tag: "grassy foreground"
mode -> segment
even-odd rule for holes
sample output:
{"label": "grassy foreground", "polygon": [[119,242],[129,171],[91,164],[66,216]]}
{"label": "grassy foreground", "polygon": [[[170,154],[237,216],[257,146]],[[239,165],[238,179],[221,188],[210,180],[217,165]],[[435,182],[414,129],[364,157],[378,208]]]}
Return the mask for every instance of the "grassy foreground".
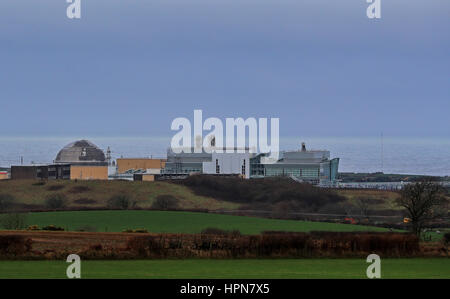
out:
{"label": "grassy foreground", "polygon": [[[183,278],[187,279],[202,278],[261,279],[298,278],[366,278],[366,269],[369,264],[363,259],[307,259],[249,260],[133,260],[111,261],[81,261],[81,278]],[[439,259],[381,259],[381,278],[450,278],[450,259],[443,258]],[[61,261],[0,261],[0,278],[65,278],[66,268],[69,264]]]}
{"label": "grassy foreground", "polygon": [[151,232],[184,233],[198,233],[208,227],[215,227],[228,230],[236,229],[240,230],[242,234],[258,234],[266,230],[294,231],[305,232],[314,230],[331,231],[387,231],[387,229],[382,228],[358,225],[300,221],[271,219],[241,216],[236,216],[206,213],[159,211],[127,210],[123,211],[72,211],[29,213],[26,221],[28,225],[38,225],[41,227],[52,224],[63,227],[67,230],[73,231],[88,226],[95,229],[99,232],[120,232],[126,229],[144,228]]}

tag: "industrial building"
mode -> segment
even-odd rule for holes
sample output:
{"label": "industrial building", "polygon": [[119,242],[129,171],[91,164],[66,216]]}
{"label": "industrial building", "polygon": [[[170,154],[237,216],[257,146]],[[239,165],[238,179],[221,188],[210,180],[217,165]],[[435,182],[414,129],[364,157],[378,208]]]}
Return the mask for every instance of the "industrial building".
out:
{"label": "industrial building", "polygon": [[103,151],[96,146],[92,142],[85,140],[80,140],[69,144],[60,150],[52,164],[26,165],[11,166],[11,179],[66,179],[95,180],[108,180],[108,162]]}
{"label": "industrial building", "polygon": [[[307,150],[305,144],[298,150],[280,152],[279,158],[274,161],[266,153],[250,153],[248,148],[238,149],[234,147],[231,153],[227,147],[218,152],[213,138],[211,142],[211,152],[203,151],[199,153],[195,153],[192,147],[189,152],[176,153],[170,147],[167,152],[167,159],[139,158],[119,158],[116,165],[112,162],[109,148],[106,154],[91,142],[86,140],[81,140],[71,143],[60,150],[52,164],[43,165],[11,166],[11,179],[60,179],[83,180],[99,180],[118,179],[148,181],[163,179],[183,178],[193,174],[205,174],[221,176],[239,176],[245,178],[258,178],[284,176],[300,182],[306,182],[323,186],[331,186],[335,184],[338,176],[339,158],[330,159],[330,152],[326,150]],[[8,176],[0,173],[0,179]]]}
{"label": "industrial building", "polygon": [[4,180],[9,179],[9,169],[5,168],[1,168],[0,166],[0,180]]}
{"label": "industrial building", "polygon": [[245,178],[258,178],[280,176],[286,176],[300,182],[305,182],[327,186],[335,183],[338,174],[339,158],[330,159],[330,152],[325,150],[308,150],[303,142],[301,150],[280,152],[280,157],[276,162],[268,159],[267,154],[251,154],[246,148],[243,154],[238,152],[228,153],[224,148],[223,153],[205,153],[207,152],[198,153],[190,152],[174,153],[170,148],[167,153],[167,158],[166,167],[162,170],[162,174],[168,176],[184,176],[198,173],[216,175],[239,175]]}
{"label": "industrial building", "polygon": [[167,154],[167,160],[165,167],[162,171],[162,174],[167,176],[199,174],[224,175],[241,175],[246,178],[250,178],[250,169],[249,169],[251,153],[246,148],[243,153],[237,153],[237,149],[232,149],[236,152],[231,153],[227,153],[225,147],[222,151],[222,153],[212,152],[214,153],[208,153],[204,151],[201,153],[194,153],[194,149],[192,148],[190,153],[180,152],[182,153],[175,153],[172,149],[168,149]]}
{"label": "industrial building", "polygon": [[11,179],[70,179],[70,164],[45,164],[41,165],[29,165],[11,166]]}
{"label": "industrial building", "polygon": [[325,150],[307,150],[306,146],[303,142],[301,150],[281,152],[281,156],[279,160],[274,163],[266,162],[265,159],[265,154],[259,154],[252,158],[250,163],[251,177],[255,178],[262,177],[285,176],[293,178],[294,180],[316,184],[325,185],[329,185],[334,183],[338,176],[339,158],[330,159],[330,152]]}

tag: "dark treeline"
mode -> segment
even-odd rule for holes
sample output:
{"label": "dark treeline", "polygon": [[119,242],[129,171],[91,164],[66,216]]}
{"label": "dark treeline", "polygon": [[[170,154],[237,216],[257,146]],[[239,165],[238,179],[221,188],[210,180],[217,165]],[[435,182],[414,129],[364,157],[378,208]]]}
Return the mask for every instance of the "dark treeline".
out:
{"label": "dark treeline", "polygon": [[152,258],[156,259],[175,258],[304,258],[327,257],[364,257],[371,253],[375,253],[387,257],[398,257],[421,256],[419,240],[415,235],[402,233],[377,233],[371,232],[345,233],[323,232],[300,233],[278,232],[269,232],[259,235],[240,235],[232,232],[225,234],[160,234],[130,235],[125,247],[112,247],[94,243],[83,249],[69,252],[66,247],[45,252],[40,252],[33,250],[31,240],[22,236],[0,236],[0,259],[4,258],[11,259],[17,258],[26,259],[62,259],[70,253],[76,253],[83,259],[125,259]]}
{"label": "dark treeline", "polygon": [[335,211],[339,209],[339,203],[345,202],[346,198],[329,189],[319,188],[313,186],[309,184],[301,184],[290,179],[281,177],[275,178],[266,178],[250,180],[246,180],[232,177],[228,178],[200,175],[194,175],[179,183],[189,186],[196,194],[248,205],[248,209],[259,209],[301,211],[315,212],[327,210],[331,210]]}
{"label": "dark treeline", "polygon": [[419,241],[416,236],[398,233],[336,233],[328,232],[290,233],[269,232],[261,235],[244,236],[203,234],[195,235],[175,235],[139,236],[129,239],[126,249],[134,253],[139,257],[162,258],[178,257],[179,258],[198,257],[221,258],[298,258],[321,257],[356,257],[365,256],[369,253],[376,253],[386,256],[397,257],[416,256],[419,252]]}

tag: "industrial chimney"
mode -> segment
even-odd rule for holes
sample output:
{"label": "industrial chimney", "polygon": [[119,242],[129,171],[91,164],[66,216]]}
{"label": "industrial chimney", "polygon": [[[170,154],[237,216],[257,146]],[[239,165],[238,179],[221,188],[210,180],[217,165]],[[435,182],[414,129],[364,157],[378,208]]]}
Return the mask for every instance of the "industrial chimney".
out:
{"label": "industrial chimney", "polygon": [[305,142],[302,142],[302,147],[301,151],[304,152],[306,151],[306,146]]}

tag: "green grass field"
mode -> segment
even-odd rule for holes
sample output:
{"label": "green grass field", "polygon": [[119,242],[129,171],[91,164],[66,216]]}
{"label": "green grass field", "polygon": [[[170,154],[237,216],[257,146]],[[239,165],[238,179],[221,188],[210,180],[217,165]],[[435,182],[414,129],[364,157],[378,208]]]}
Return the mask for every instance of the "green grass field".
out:
{"label": "green grass field", "polygon": [[66,230],[73,231],[86,226],[94,227],[99,232],[120,232],[126,229],[144,228],[151,232],[184,233],[198,233],[208,227],[214,227],[229,230],[236,229],[240,230],[242,234],[258,234],[263,231],[268,230],[272,230],[306,232],[314,230],[331,231],[387,231],[386,229],[374,227],[357,225],[299,221],[271,219],[241,216],[219,215],[221,214],[163,211],[124,210],[126,211],[75,211],[53,212],[29,213],[26,220],[27,225],[38,225],[41,227],[52,224],[65,228]]}
{"label": "green grass field", "polygon": [[[298,278],[366,278],[366,269],[369,264],[363,259],[305,259],[249,260],[133,260],[111,261],[81,261],[81,278],[182,278],[186,279],[203,278],[259,279]],[[450,259],[443,258],[439,259],[381,259],[381,278],[450,278]],[[66,268],[69,264],[61,261],[0,261],[0,278],[65,278]]]}

